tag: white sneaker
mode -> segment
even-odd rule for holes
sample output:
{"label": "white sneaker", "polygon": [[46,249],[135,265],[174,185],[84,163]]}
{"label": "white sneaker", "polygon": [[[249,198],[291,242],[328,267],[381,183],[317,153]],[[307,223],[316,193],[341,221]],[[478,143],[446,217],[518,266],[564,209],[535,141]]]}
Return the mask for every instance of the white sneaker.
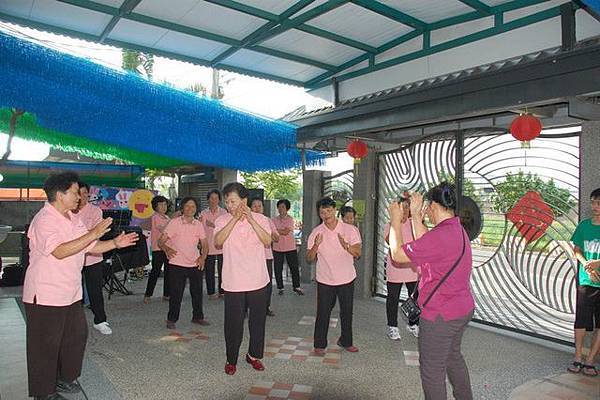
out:
{"label": "white sneaker", "polygon": [[418,338],[419,336],[419,326],[416,324],[412,325],[406,325],[406,329],[411,333],[412,333],[414,337]]}
{"label": "white sneaker", "polygon": [[93,325],[94,329],[98,330],[101,333],[105,335],[109,335],[112,334],[112,330],[107,322],[101,322],[103,323],[95,324]]}
{"label": "white sneaker", "polygon": [[394,340],[400,340],[401,338],[401,336],[397,327],[394,327],[388,326],[388,331],[387,335],[389,339]]}

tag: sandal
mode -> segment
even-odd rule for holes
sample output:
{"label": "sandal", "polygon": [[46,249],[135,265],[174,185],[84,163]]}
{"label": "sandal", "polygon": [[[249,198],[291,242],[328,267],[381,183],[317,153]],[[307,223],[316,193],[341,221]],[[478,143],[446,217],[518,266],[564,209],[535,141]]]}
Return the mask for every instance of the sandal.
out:
{"label": "sandal", "polygon": [[595,377],[598,376],[598,372],[595,367],[594,365],[584,365],[586,364],[582,365],[583,371],[582,371],[584,375],[591,377]]}
{"label": "sandal", "polygon": [[584,365],[580,362],[574,361],[571,366],[570,366],[567,368],[568,372],[574,373],[578,373],[581,372],[582,368],[584,368]]}

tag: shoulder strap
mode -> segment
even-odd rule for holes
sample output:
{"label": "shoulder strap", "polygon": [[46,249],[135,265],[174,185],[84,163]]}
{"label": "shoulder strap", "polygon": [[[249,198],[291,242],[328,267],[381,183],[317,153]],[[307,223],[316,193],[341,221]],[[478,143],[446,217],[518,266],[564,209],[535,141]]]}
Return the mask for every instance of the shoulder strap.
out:
{"label": "shoulder strap", "polygon": [[440,281],[429,295],[423,304],[423,309],[428,303],[432,297],[438,289],[445,281],[458,265],[460,261],[464,255],[465,251],[465,244],[464,231],[461,226],[462,234],[462,236],[463,246],[461,254],[451,268]]}

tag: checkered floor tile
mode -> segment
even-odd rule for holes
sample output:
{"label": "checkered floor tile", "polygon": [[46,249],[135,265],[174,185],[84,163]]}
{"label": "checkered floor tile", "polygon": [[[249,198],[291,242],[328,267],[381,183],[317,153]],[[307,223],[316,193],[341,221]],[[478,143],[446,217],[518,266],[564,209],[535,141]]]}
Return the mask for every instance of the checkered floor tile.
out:
{"label": "checkered floor tile", "polygon": [[[297,323],[300,325],[314,325],[316,320],[316,316],[303,316],[299,322]],[[330,318],[329,327],[332,328],[337,328],[338,318]]]}
{"label": "checkered floor tile", "polygon": [[245,399],[246,400],[276,400],[286,399],[295,400],[309,400],[312,392],[312,386],[274,382],[261,381],[251,387]]}
{"label": "checkered floor tile", "polygon": [[419,366],[419,352],[417,351],[404,351],[405,364],[408,366]]}
{"label": "checkered floor tile", "polygon": [[271,358],[287,360],[306,361],[332,365],[339,365],[341,357],[341,348],[334,345],[327,349],[325,355],[315,355],[313,345],[313,338],[288,337],[286,338],[274,338],[269,341],[266,346],[264,355]]}
{"label": "checkered floor tile", "polygon": [[197,330],[194,331],[190,331],[186,333],[182,333],[177,331],[173,331],[168,335],[161,338],[161,341],[174,342],[189,342],[196,339],[197,340],[208,341],[209,337],[201,331]]}

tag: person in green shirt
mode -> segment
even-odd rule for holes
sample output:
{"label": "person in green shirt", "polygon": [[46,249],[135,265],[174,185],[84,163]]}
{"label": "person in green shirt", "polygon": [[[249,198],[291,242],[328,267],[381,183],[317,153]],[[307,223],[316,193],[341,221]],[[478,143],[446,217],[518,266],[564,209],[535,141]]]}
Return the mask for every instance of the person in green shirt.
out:
{"label": "person in green shirt", "polygon": [[[590,196],[591,204],[592,218],[581,221],[577,227],[571,239],[575,256],[578,261],[578,274],[576,308],[574,328],[576,349],[573,364],[567,369],[571,372],[577,373],[581,371],[587,376],[598,376],[595,366],[595,359],[600,351],[600,188],[593,190]],[[585,364],[582,353],[586,331],[592,332],[596,332]]]}

